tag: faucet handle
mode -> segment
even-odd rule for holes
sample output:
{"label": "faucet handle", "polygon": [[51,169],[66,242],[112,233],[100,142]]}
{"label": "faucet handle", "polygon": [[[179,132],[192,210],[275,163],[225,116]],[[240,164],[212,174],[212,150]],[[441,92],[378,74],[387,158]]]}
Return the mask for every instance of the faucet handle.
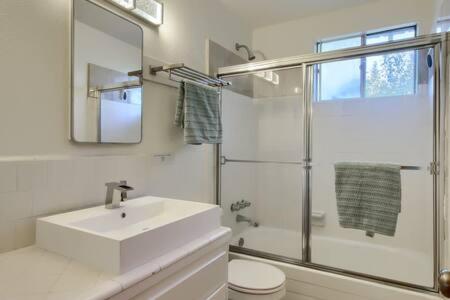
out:
{"label": "faucet handle", "polygon": [[134,190],[134,188],[128,185],[126,180],[122,180],[119,182],[111,182],[105,183],[105,187],[106,186],[109,188],[115,189],[121,191],[121,192],[125,192],[129,191]]}
{"label": "faucet handle", "polygon": [[[134,188],[128,185],[126,180],[122,180],[118,182],[111,182],[105,183],[106,188],[107,187],[105,204],[106,208],[119,208],[120,206],[120,202],[125,201],[129,198],[128,197],[127,192],[133,190],[134,190]],[[118,191],[120,194],[120,199],[118,193]]]}
{"label": "faucet handle", "polygon": [[127,201],[128,200],[128,196],[127,192],[130,191],[134,190],[134,188],[128,185],[126,180],[122,180],[121,179],[120,184],[117,189],[121,191],[121,202]]}
{"label": "faucet handle", "polygon": [[244,199],[243,198],[240,202],[240,208],[243,209],[247,207],[251,206],[251,202],[248,201]]}

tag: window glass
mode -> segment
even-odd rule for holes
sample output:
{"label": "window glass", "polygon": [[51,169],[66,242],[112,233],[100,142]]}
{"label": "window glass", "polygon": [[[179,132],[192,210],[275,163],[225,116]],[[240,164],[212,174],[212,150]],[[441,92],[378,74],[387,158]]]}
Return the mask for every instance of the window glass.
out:
{"label": "window glass", "polygon": [[397,41],[409,38],[411,38],[415,37],[416,33],[415,27],[409,27],[407,28],[397,29],[379,32],[380,33],[375,33],[367,34],[366,40],[366,44],[368,45],[372,45],[392,41]]}
{"label": "window glass", "polygon": [[337,50],[350,48],[354,47],[358,47],[362,45],[361,36],[356,36],[358,37],[352,37],[340,39],[329,41],[325,41],[320,43],[320,52],[325,52]]}
{"label": "window glass", "polygon": [[354,59],[352,60],[348,60],[336,62],[325,63],[320,66],[320,78],[321,82],[320,87],[320,100],[331,100],[340,99],[357,98],[361,97],[361,82],[360,59]]}
{"label": "window glass", "polygon": [[366,59],[366,70],[365,74],[366,78],[365,83],[365,97],[381,97],[392,96],[413,95],[415,92],[415,51],[407,51],[405,52],[397,52],[393,54],[389,54],[385,55],[368,57]]}
{"label": "window glass", "polygon": [[450,31],[450,19],[446,19],[438,21],[436,31],[437,33],[446,32]]}
{"label": "window glass", "polygon": [[[381,55],[343,61],[321,64],[317,69],[316,84],[318,91],[318,100],[322,101],[329,100],[370,97],[378,97],[412,95],[415,93],[416,85],[416,55],[415,51],[405,51],[392,54]],[[345,38],[319,42],[317,47],[319,52],[324,52],[343,49],[365,45],[372,45],[416,37],[416,26],[402,28],[382,31]]]}

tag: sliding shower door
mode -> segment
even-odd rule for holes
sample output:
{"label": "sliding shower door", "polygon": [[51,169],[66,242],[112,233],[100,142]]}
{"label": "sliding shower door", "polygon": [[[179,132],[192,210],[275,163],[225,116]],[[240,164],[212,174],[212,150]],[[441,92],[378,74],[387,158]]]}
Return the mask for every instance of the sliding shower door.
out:
{"label": "sliding shower door", "polygon": [[[392,52],[382,54],[322,62],[308,67],[309,84],[312,116],[311,127],[312,142],[311,146],[310,199],[312,203],[310,249],[312,263],[330,268],[413,285],[432,288],[434,284],[434,175],[432,171],[434,135],[434,103],[436,90],[434,84],[434,49],[422,49]],[[341,181],[336,179],[335,165],[340,162],[345,167],[354,162],[365,164],[376,163],[400,166],[401,190],[401,200],[394,192],[386,194],[385,186],[378,190],[367,191],[361,184],[377,186],[376,182],[363,181],[367,174],[346,169],[344,176],[353,176],[355,180]],[[337,191],[364,190],[366,194],[360,197],[354,193],[337,197]],[[385,203],[378,202],[378,193],[384,193]],[[375,231],[368,223],[373,221],[376,225]],[[380,179],[390,182],[391,178],[385,177]],[[360,199],[365,199],[366,203],[361,203]]]}
{"label": "sliding shower door", "polygon": [[301,162],[303,157],[302,116],[302,69],[297,68],[286,70],[278,70],[225,78],[233,83],[222,92],[222,112],[224,139],[221,147],[220,182],[220,202],[224,211],[223,224],[233,229],[232,247],[242,252],[248,251],[267,257],[275,257],[296,262],[301,261],[302,247],[302,205],[301,198],[303,169]]}

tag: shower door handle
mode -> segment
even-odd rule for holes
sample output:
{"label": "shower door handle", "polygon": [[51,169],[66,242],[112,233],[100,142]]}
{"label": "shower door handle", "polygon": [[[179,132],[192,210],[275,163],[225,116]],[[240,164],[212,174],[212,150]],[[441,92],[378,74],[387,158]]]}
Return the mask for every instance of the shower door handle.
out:
{"label": "shower door handle", "polygon": [[450,298],[450,270],[448,269],[442,269],[440,272],[438,280],[439,286],[439,290],[441,294],[442,295],[447,298]]}

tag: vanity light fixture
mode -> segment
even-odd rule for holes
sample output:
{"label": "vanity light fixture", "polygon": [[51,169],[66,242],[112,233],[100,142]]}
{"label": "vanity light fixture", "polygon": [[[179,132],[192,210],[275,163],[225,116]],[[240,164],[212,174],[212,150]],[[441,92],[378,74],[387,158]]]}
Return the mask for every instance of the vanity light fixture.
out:
{"label": "vanity light fixture", "polygon": [[163,5],[161,2],[154,0],[108,0],[110,2],[140,18],[154,25],[158,26],[163,24]]}
{"label": "vanity light fixture", "polygon": [[135,8],[131,11],[138,16],[151,23],[158,26],[163,24],[163,4],[157,1],[153,0],[134,0],[135,4]]}
{"label": "vanity light fixture", "polygon": [[129,10],[133,9],[135,6],[134,0],[108,0],[111,2],[119,6],[124,9]]}

